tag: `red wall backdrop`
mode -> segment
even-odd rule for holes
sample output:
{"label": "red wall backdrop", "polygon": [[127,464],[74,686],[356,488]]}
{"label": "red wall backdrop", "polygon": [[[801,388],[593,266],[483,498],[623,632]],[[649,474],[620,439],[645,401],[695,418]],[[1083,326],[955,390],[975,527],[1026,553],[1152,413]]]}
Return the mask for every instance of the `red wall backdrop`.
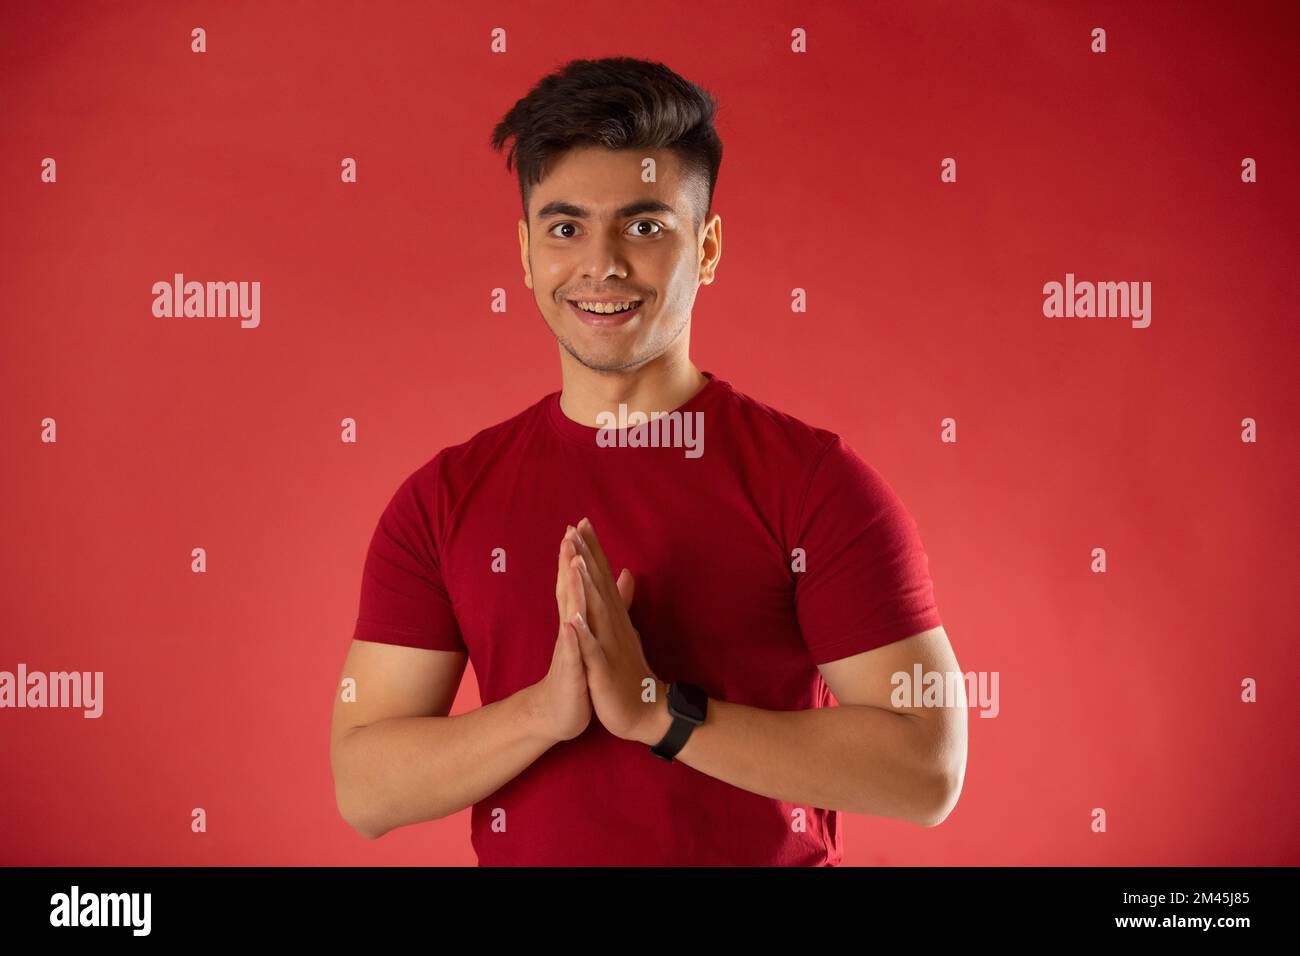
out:
{"label": "red wall backdrop", "polygon": [[[965,791],[948,821],[933,831],[882,818],[847,817],[847,864],[1297,864],[1295,320],[1298,7],[1293,3],[657,3],[641,10],[574,0],[566,3],[23,3],[0,11],[3,537],[0,669],[104,671],[104,716],[94,721],[73,710],[0,710],[0,861],[7,864],[473,864],[468,812],[364,841],[336,813],[328,757],[328,718],[355,616],[363,553],[381,508],[401,480],[436,453],[559,388],[557,350],[521,277],[516,234],[518,187],[486,143],[492,125],[537,79],[570,58],[627,55],[660,60],[718,95],[725,154],[715,205],[725,224],[719,281],[701,290],[694,314],[694,361],[765,402],[841,434],[897,488],[921,527],[945,624],[963,670],[999,672],[1000,714],[972,720]],[[153,317],[151,285],[179,273],[198,281],[261,281],[261,323]],[[1151,323],[1043,316],[1043,284],[1078,280],[1152,282]],[[468,673],[453,713],[478,706]],[[342,158],[358,160],[358,183],[340,182]],[[807,289],[808,313],[791,313],[791,289]],[[495,287],[509,292],[508,313],[489,311]],[[207,53],[190,52],[192,28],[207,30]],[[190,571],[192,548],[207,549],[207,573]],[[339,441],[345,417],[358,422],[357,444]],[[207,833],[190,832],[193,808],[207,810]],[[957,160],[957,182],[940,182],[943,158]],[[507,53],[490,52],[495,27],[507,30]],[[807,30],[807,53],[790,51],[793,29]],[[1095,27],[1107,30],[1107,53],[1090,51]],[[45,157],[57,160],[57,183],[40,181]],[[1258,702],[1241,701],[1243,679],[1258,681]],[[1091,571],[1093,548],[1106,549],[1107,573]],[[45,417],[57,420],[57,443],[40,440]],[[957,442],[940,441],[943,419],[957,421]],[[1241,181],[1244,158],[1258,163],[1258,182]],[[1242,419],[1257,422],[1257,442],[1242,442]],[[1107,810],[1106,833],[1090,829],[1096,807]]]}

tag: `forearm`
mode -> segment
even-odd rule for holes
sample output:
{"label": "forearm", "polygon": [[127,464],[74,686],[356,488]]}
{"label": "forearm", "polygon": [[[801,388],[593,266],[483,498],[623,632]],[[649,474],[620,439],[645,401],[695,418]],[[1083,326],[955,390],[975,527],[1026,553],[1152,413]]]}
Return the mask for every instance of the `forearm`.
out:
{"label": "forearm", "polygon": [[393,717],[354,729],[339,740],[331,755],[339,808],[345,819],[362,834],[373,839],[399,826],[446,817],[490,795],[529,766],[555,742],[544,731],[534,703],[534,685],[500,700],[460,715],[444,717]]}
{"label": "forearm", "polygon": [[[945,814],[949,788],[943,755],[925,718],[865,705],[849,705],[793,711],[766,710],[710,698],[706,722],[695,728],[676,760],[747,791],[804,806],[895,818],[926,825]],[[666,733],[669,719],[661,701],[659,719],[650,735]]]}

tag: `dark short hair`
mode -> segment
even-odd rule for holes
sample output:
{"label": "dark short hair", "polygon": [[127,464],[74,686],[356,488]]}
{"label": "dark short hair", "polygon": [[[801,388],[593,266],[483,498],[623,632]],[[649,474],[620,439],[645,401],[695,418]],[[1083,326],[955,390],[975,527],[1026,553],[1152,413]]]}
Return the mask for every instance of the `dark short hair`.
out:
{"label": "dark short hair", "polygon": [[696,230],[712,206],[723,146],[713,126],[718,104],[708,91],[686,80],[661,63],[625,57],[590,60],[574,60],[539,81],[525,97],[517,101],[492,132],[491,146],[500,152],[510,138],[514,138],[506,159],[507,169],[517,169],[525,221],[532,189],[547,173],[552,160],[571,148],[590,145],[612,149],[667,149],[678,155],[685,174],[707,184],[703,209],[697,208]]}

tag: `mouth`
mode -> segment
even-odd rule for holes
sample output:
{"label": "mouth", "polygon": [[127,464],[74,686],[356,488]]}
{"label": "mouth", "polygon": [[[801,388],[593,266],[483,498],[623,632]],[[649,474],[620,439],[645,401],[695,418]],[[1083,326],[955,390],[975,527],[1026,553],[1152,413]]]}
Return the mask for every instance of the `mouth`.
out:
{"label": "mouth", "polygon": [[632,300],[632,307],[610,312],[601,312],[589,311],[581,308],[576,300],[566,300],[567,307],[586,325],[603,328],[620,326],[628,322],[639,313],[640,309],[644,303],[640,300]]}

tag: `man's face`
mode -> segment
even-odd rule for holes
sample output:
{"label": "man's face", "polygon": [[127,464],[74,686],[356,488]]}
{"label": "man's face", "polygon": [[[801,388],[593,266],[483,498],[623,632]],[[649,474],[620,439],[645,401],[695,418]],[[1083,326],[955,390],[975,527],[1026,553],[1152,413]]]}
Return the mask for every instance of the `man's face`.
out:
{"label": "man's face", "polygon": [[[520,219],[519,232],[526,284],[533,289],[542,315],[561,346],[582,365],[598,371],[628,371],[662,355],[675,344],[684,347],[697,286],[711,281],[720,252],[720,219],[716,215],[697,233],[694,226],[698,186],[682,177],[678,158],[670,151],[618,150],[582,146],[562,154],[529,197],[528,224]],[[656,182],[642,182],[642,162],[647,156],[655,160]],[[603,303],[596,314],[583,310],[577,303]],[[609,314],[607,310],[629,301],[632,309]]]}

